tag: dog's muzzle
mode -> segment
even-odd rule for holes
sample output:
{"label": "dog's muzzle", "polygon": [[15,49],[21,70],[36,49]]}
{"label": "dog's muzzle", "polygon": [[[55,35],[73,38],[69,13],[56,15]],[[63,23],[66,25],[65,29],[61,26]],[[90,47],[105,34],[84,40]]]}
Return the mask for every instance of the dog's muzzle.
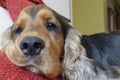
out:
{"label": "dog's muzzle", "polygon": [[41,51],[45,46],[45,45],[44,41],[39,38],[34,37],[31,37],[23,39],[21,43],[20,44],[20,48],[25,55],[34,56],[34,55],[38,55],[42,52]]}

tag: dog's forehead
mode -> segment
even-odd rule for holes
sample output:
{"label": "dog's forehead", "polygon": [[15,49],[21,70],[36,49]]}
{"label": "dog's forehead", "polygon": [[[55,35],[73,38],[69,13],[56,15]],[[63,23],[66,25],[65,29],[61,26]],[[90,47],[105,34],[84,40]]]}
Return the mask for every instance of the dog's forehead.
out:
{"label": "dog's forehead", "polygon": [[24,9],[23,12],[30,16],[32,18],[36,18],[34,17],[38,16],[42,18],[47,19],[48,17],[48,19],[52,17],[53,17],[53,11],[51,9],[44,5],[39,5],[35,6],[31,6]]}
{"label": "dog's forehead", "polygon": [[31,22],[38,20],[39,19],[45,21],[47,21],[51,19],[55,19],[55,14],[56,14],[53,10],[48,7],[44,5],[36,5],[34,6],[30,6],[23,9],[19,15],[16,21],[16,24],[20,25],[21,23],[25,23],[27,21],[31,21],[29,22],[33,21]]}

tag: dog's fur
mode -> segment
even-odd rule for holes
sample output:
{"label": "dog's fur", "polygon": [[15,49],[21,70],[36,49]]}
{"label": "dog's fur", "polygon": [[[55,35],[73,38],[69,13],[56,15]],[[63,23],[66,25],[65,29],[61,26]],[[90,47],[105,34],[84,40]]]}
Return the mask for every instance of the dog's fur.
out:
{"label": "dog's fur", "polygon": [[[120,80],[119,76],[120,56],[120,32],[103,33],[99,34],[91,35],[93,36],[82,35],[65,21],[62,16],[61,16],[51,9],[44,5],[37,5],[35,6],[31,6],[26,8],[22,10],[16,21],[11,28],[10,28],[3,33],[1,44],[3,46],[3,50],[5,51],[8,58],[15,64],[21,67],[24,67],[34,73],[39,74],[43,74],[47,77],[53,78],[57,77],[62,74],[62,76],[63,80]],[[20,45],[22,41],[26,38],[30,38],[31,37],[36,37],[43,40],[45,44],[45,46],[41,51],[39,55],[29,56],[31,55],[25,55],[20,48]],[[47,24],[52,23],[49,25]]]}

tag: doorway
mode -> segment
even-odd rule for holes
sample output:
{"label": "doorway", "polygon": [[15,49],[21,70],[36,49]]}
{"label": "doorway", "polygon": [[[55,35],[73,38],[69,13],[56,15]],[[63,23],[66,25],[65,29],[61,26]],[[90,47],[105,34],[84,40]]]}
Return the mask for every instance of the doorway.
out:
{"label": "doorway", "polygon": [[113,31],[120,30],[120,0],[107,0],[107,7],[108,21],[108,31]]}

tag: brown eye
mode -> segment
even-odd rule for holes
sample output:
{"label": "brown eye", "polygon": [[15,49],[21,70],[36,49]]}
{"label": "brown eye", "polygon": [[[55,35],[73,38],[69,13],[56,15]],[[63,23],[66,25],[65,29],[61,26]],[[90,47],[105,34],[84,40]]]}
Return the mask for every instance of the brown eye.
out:
{"label": "brown eye", "polygon": [[59,28],[54,24],[51,22],[47,22],[46,27],[49,31],[52,31],[59,32]]}
{"label": "brown eye", "polygon": [[21,27],[17,27],[19,28],[15,29],[13,33],[19,35],[23,30]]}

